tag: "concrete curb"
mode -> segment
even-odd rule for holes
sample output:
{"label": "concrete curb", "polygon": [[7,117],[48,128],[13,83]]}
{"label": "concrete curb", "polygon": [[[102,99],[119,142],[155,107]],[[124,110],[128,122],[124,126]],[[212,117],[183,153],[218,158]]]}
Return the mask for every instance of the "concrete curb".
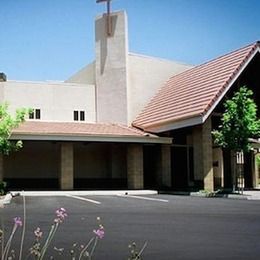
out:
{"label": "concrete curb", "polygon": [[[13,191],[7,194],[4,199],[0,200],[0,208],[7,204],[11,202],[12,197],[18,196],[24,194],[24,196],[28,197],[32,196],[33,197],[37,196],[41,197],[48,196],[64,196],[68,195],[81,196],[105,196],[128,195],[157,195],[159,191],[151,190],[94,190],[90,191]],[[247,194],[247,191],[243,194],[210,194],[198,192],[174,192],[168,191],[170,192],[159,192],[159,194],[165,194],[181,196],[201,197],[208,198],[222,198],[242,200],[260,200],[260,190],[257,195],[253,194]]]}
{"label": "concrete curb", "polygon": [[0,207],[4,207],[4,205],[9,204],[11,203],[12,195],[9,193],[5,195],[3,199],[2,197],[0,200]]}
{"label": "concrete curb", "polygon": [[193,197],[210,198],[225,198],[229,199],[248,200],[260,200],[260,194],[259,192],[259,197],[248,194],[217,194],[219,193],[214,194],[197,192],[183,192],[179,191],[173,192],[175,191],[164,192],[162,191],[158,193],[161,194],[166,194],[180,196],[189,196]]}
{"label": "concrete curb", "polygon": [[195,193],[191,193],[190,196],[197,197],[214,198],[222,198],[235,199],[244,200],[248,200],[248,196],[247,195],[235,194],[214,194],[210,195],[212,194]]}
{"label": "concrete curb", "polygon": [[153,190],[110,190],[112,191],[104,190],[95,190],[91,191],[14,191],[10,193],[13,194],[18,194],[26,196],[64,196],[68,195],[81,196],[105,196],[126,195],[157,195],[158,193],[157,191]]}

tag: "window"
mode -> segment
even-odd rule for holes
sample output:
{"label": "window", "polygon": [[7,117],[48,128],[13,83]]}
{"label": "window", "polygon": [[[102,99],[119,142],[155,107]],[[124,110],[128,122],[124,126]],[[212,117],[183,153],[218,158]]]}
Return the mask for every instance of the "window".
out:
{"label": "window", "polygon": [[78,121],[78,111],[74,111],[74,121]]}
{"label": "window", "polygon": [[40,109],[32,109],[32,110],[29,114],[29,119],[40,119],[41,117],[41,113]]}
{"label": "window", "polygon": [[80,111],[80,121],[85,121],[85,112],[84,111]]}
{"label": "window", "polygon": [[85,121],[85,111],[79,111],[75,110],[74,113],[74,121],[80,121],[78,120],[82,121]]}

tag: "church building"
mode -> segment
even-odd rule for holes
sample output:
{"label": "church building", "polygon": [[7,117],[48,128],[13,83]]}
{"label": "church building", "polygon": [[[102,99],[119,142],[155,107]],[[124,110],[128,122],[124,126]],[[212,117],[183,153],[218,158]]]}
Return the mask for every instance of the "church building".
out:
{"label": "church building", "polygon": [[[6,180],[12,189],[56,189],[67,190],[78,189],[156,189],[177,190],[206,189],[211,191],[215,189],[230,186],[231,180],[232,162],[230,153],[214,146],[210,132],[216,127],[224,110],[223,103],[241,86],[246,85],[253,90],[256,103],[260,104],[260,42],[256,42],[208,62],[197,66],[131,53],[128,49],[128,38],[127,15],[123,10],[98,16],[95,21],[95,60],[63,82],[36,82],[12,81],[2,75],[0,82],[0,102],[8,101],[11,112],[22,107],[32,108],[33,112],[23,124],[12,132],[11,139],[23,141],[23,149],[8,156],[2,156],[0,160],[0,180]],[[245,157],[245,183],[247,187],[255,187],[258,183],[258,175],[255,165],[255,150]]]}

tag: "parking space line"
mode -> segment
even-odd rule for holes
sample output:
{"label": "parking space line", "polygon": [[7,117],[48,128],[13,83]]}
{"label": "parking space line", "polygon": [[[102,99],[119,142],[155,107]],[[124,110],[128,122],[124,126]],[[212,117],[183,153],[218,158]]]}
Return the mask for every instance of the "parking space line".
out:
{"label": "parking space line", "polygon": [[168,203],[169,202],[168,200],[160,199],[145,197],[140,196],[128,195],[124,195],[118,194],[117,196],[121,197],[132,198],[140,199],[145,200],[156,201]]}
{"label": "parking space line", "polygon": [[101,202],[95,200],[84,198],[78,196],[70,195],[66,195],[66,197],[69,197],[81,200],[89,202],[96,204],[101,204]]}

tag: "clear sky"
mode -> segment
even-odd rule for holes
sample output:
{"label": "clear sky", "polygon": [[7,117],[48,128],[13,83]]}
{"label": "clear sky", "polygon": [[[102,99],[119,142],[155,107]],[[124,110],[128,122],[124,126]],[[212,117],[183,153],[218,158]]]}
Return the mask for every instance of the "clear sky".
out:
{"label": "clear sky", "polygon": [[[129,51],[179,61],[191,64],[199,64],[223,54],[251,43],[260,40],[260,0],[112,0],[112,10],[126,10],[128,15],[129,31]],[[17,80],[64,80],[88,63],[94,60],[94,20],[96,15],[104,12],[107,7],[103,4],[96,4],[96,0],[0,0],[0,71],[6,72],[8,79]]]}

